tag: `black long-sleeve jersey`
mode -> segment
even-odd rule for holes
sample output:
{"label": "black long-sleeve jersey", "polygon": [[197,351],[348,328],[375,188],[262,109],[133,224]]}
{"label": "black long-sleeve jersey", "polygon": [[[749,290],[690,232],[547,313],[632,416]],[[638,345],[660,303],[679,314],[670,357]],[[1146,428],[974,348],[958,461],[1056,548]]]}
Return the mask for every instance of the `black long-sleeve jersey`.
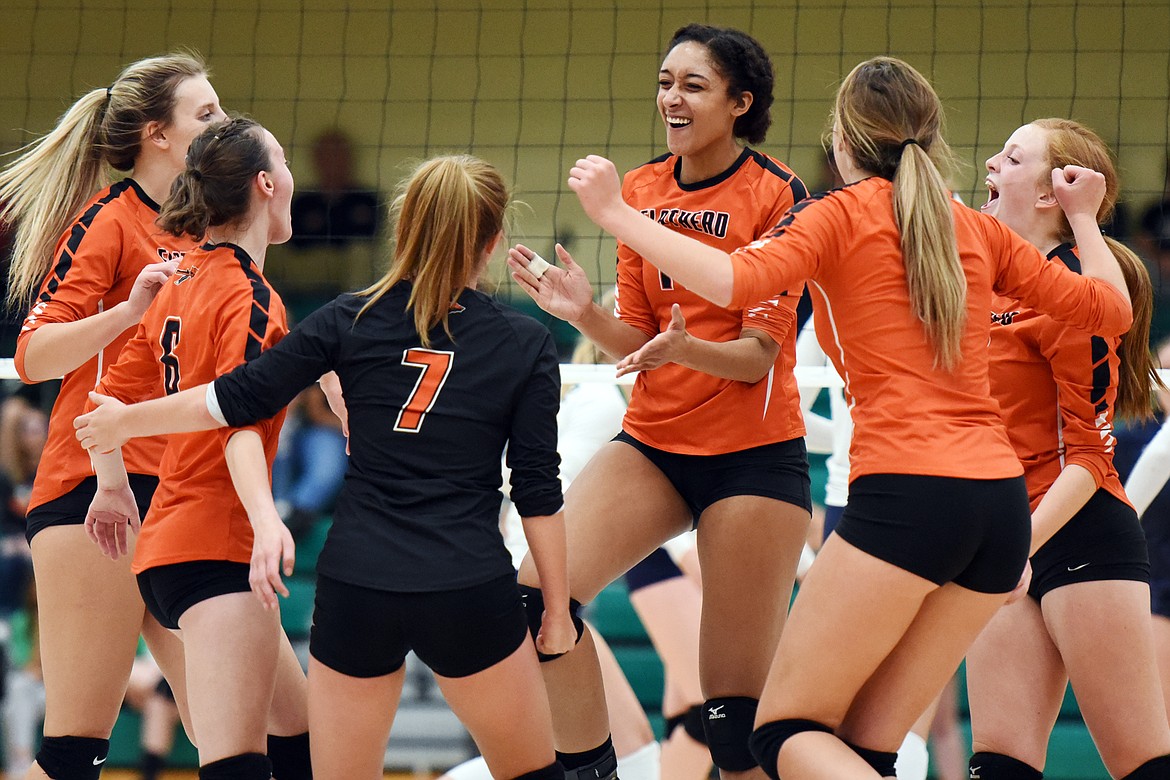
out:
{"label": "black long-sleeve jersey", "polygon": [[350,584],[396,592],[428,592],[473,586],[513,571],[498,529],[502,482],[499,459],[507,446],[512,498],[523,517],[549,515],[562,508],[556,421],[560,390],[557,354],[546,327],[472,289],[462,292],[450,315],[451,337],[439,325],[430,334],[430,347],[423,347],[407,305],[411,284],[402,281],[358,317],[369,298],[346,293],[307,317],[278,345],[215,381],[215,397],[228,424],[235,427],[274,415],[301,390],[332,369],[339,375],[348,412],[351,453],[344,484],[334,511],[333,524],[318,563],[318,572]]}

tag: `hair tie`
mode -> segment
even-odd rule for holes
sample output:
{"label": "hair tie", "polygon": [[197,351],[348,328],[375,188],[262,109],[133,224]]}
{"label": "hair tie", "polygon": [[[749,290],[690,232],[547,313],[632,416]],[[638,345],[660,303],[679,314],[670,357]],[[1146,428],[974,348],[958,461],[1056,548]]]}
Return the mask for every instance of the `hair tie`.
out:
{"label": "hair tie", "polygon": [[202,175],[200,171],[196,168],[190,168],[189,171],[191,177],[197,181],[202,181]]}
{"label": "hair tie", "polygon": [[902,141],[900,145],[900,149],[905,149],[909,145],[916,145],[921,147],[921,145],[915,138],[909,138]]}
{"label": "hair tie", "polygon": [[112,85],[106,87],[106,100],[108,101],[111,99],[112,95]]}

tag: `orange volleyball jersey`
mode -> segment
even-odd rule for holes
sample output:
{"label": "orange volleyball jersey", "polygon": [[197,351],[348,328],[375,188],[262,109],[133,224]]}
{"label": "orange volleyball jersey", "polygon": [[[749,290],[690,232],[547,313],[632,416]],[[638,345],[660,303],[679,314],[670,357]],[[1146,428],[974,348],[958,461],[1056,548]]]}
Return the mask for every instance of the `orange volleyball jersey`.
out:
{"label": "orange volleyball jersey", "polygon": [[[641,442],[666,451],[684,454],[719,454],[795,438],[805,434],[794,373],[796,307],[803,287],[798,282],[791,289],[775,290],[732,311],[714,305],[676,283],[619,241],[617,268],[617,317],[653,338],[670,324],[672,304],[679,303],[689,334],[704,340],[723,342],[737,339],[745,327],[764,331],[781,346],[774,366],[762,380],[752,383],[720,378],[673,363],[639,374],[622,427]],[[690,184],[678,181],[679,158],[668,154],[627,173],[622,186],[624,199],[651,219],[712,246],[730,251],[765,235],[806,192],[801,180],[782,163],[746,147],[733,166],[715,178]]]}
{"label": "orange volleyball jersey", "polygon": [[[99,192],[85,208],[57,244],[54,263],[18,335],[14,364],[22,379],[29,381],[24,371],[25,354],[31,334],[46,324],[78,321],[108,309],[126,300],[139,272],[147,264],[178,258],[196,245],[190,239],[174,237],[154,225],[160,209],[132,179],[125,179]],[[74,437],[73,419],[82,412],[87,397],[135,331],[127,329],[90,360],[64,377],[51,416],[48,436],[29,502],[30,509],[64,495],[93,473],[89,457]],[[122,449],[127,470],[131,473],[156,475],[165,443],[164,436],[134,440]]]}
{"label": "orange volleyball jersey", "polygon": [[[116,364],[110,369],[98,390],[130,403],[177,392],[209,382],[278,342],[287,332],[285,305],[244,250],[230,244],[204,246],[188,254],[180,271],[165,284]],[[133,567],[136,573],[155,566],[195,560],[250,561],[253,535],[247,515],[235,492],[224,456],[226,441],[240,428],[171,435],[159,468],[160,483],[138,541]],[[271,468],[284,411],[251,427],[259,433]]]}
{"label": "orange volleyball jersey", "polygon": [[[1001,409],[1009,437],[1024,468],[1030,500],[1034,510],[1066,464],[1079,464],[1091,473],[1098,488],[1103,487],[1120,500],[1129,503],[1112,460],[1114,448],[1113,421],[1120,362],[1118,350],[1121,338],[1097,336],[1062,324],[1012,298],[995,297],[991,315],[991,387]],[[1049,262],[1061,263],[1079,274],[1081,265],[1072,245],[1064,244],[1049,252]]]}
{"label": "orange volleyball jersey", "polygon": [[1074,274],[1060,264],[1047,262],[1036,249],[993,218],[952,201],[958,249],[967,281],[966,320],[961,342],[961,360],[953,373],[935,367],[935,353],[921,321],[912,313],[889,181],[875,177],[813,197],[796,206],[769,237],[733,253],[734,282],[733,305],[740,305],[807,279],[812,289],[818,339],[844,378],[855,426],[851,452],[851,479],[874,472],[989,479],[1017,476],[1022,470],[1000,418],[998,405],[991,396],[988,364],[989,316],[993,292],[1025,300],[1028,304],[1094,332],[1119,334],[1128,328],[1132,317],[1128,304],[1106,283]]}

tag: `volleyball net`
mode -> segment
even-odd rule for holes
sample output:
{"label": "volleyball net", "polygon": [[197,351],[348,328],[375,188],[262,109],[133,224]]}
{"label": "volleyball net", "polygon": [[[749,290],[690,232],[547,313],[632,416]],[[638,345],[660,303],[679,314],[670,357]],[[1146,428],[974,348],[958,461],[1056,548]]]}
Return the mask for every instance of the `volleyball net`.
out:
{"label": "volleyball net", "polygon": [[[0,87],[0,150],[12,150],[47,130],[72,99],[87,89],[109,83],[127,62],[184,46],[204,55],[225,109],[251,114],[285,145],[301,195],[342,187],[374,196],[350,201],[351,212],[318,202],[305,219],[324,219],[327,227],[271,250],[265,271],[298,317],[341,291],[365,286],[382,273],[388,254],[385,207],[411,163],[439,153],[472,152],[501,168],[521,203],[510,236],[552,260],[556,241],[568,247],[600,292],[614,283],[614,242],[587,219],[564,182],[574,161],[589,152],[607,155],[624,171],[665,152],[664,134],[655,104],[658,68],[671,33],[690,21],[737,27],[760,39],[773,59],[776,77],[772,128],[760,149],[788,163],[814,191],[831,183],[820,143],[837,83],[858,61],[881,53],[903,57],[929,76],[946,106],[948,139],[966,165],[951,180],[956,192],[969,204],[984,201],[984,162],[1020,124],[1042,116],[1070,116],[1096,129],[1116,151],[1123,179],[1123,216],[1114,232],[1138,247],[1139,213],[1165,195],[1170,129],[1170,3],[1158,0],[631,0],[247,0],[7,0],[0,12],[0,64],[8,76]],[[501,257],[490,273],[497,295],[548,323],[566,352],[576,332],[537,310],[509,279]],[[1170,295],[1170,276],[1151,263],[1156,288]]]}

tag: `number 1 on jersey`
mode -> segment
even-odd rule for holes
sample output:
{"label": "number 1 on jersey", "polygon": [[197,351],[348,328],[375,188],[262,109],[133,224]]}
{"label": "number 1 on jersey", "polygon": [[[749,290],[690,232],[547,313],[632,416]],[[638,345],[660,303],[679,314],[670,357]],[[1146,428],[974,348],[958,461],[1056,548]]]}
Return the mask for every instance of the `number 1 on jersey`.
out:
{"label": "number 1 on jersey", "polygon": [[400,412],[393,430],[400,432],[419,433],[425,416],[433,408],[453,364],[454,353],[450,351],[431,350],[419,347],[404,350],[402,364],[423,369],[410,395]]}

